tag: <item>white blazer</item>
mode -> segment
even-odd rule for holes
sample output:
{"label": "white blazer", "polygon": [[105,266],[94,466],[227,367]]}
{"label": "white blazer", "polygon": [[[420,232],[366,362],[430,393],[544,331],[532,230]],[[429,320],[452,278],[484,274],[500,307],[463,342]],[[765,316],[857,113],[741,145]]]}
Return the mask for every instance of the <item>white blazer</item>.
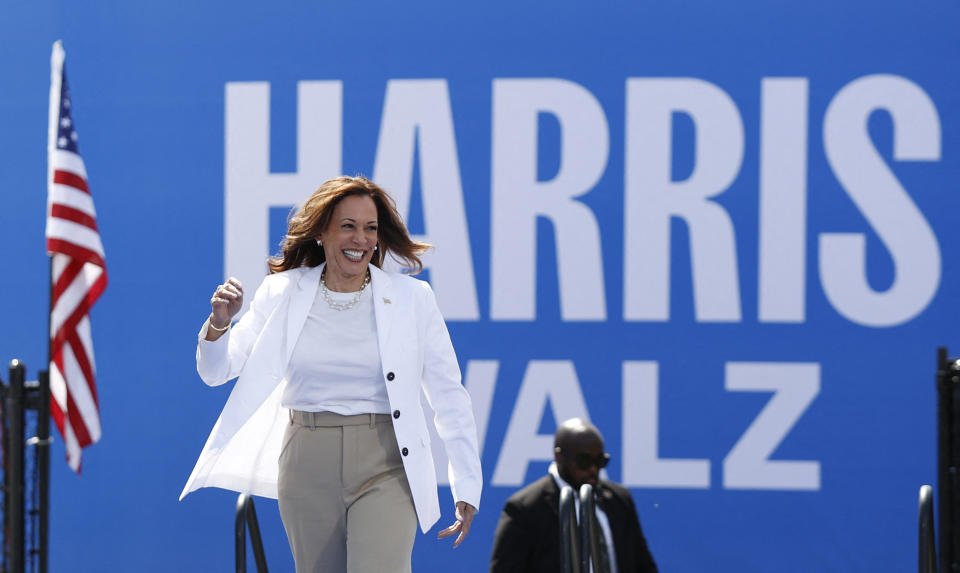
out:
{"label": "white blazer", "polygon": [[[288,410],[280,406],[288,363],[318,289],[323,265],[295,269],[267,276],[258,288],[248,312],[217,341],[206,341],[207,322],[198,335],[197,370],[204,382],[213,387],[239,376],[186,484],[180,498],[201,487],[218,487],[277,499],[278,461],[283,433],[288,420]],[[402,458],[422,532],[428,531],[440,517],[435,470],[430,445],[430,437],[419,398],[422,389],[436,414],[434,422],[449,459],[448,470],[454,501],[464,501],[479,509],[482,481],[475,422],[468,393],[462,385],[460,371],[449,335],[429,284],[405,275],[387,273],[371,264],[371,287],[383,375],[391,410],[401,413],[392,419],[399,448],[407,453]]]}

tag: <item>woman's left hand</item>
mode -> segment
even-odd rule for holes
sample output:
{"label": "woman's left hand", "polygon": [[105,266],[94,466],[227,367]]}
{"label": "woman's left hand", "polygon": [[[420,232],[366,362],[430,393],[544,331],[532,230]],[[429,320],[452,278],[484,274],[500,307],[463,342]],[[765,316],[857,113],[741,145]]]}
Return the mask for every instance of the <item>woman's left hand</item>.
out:
{"label": "woman's left hand", "polygon": [[449,537],[459,532],[459,535],[455,541],[453,547],[459,546],[469,533],[472,521],[477,510],[472,505],[459,500],[456,504],[456,509],[455,514],[456,518],[456,522],[447,528],[438,533],[438,539]]}

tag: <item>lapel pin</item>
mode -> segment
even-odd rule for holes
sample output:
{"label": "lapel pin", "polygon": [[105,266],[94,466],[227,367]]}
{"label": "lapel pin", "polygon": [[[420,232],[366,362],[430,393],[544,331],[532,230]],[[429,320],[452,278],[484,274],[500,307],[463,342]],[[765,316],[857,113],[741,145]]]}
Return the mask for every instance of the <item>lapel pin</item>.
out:
{"label": "lapel pin", "polygon": [[391,304],[391,300],[388,298],[383,298],[383,302],[386,304]]}

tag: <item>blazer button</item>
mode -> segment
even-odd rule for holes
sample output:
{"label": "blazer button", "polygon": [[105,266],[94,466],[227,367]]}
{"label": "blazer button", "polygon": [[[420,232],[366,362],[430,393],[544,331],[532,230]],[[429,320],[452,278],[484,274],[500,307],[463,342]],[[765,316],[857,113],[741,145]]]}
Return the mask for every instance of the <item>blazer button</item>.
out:
{"label": "blazer button", "polygon": [[403,456],[406,456],[410,453],[409,452],[408,448],[404,447],[405,448],[402,448],[401,452]]}
{"label": "blazer button", "polygon": [[393,413],[393,417],[397,420],[400,416],[400,412],[399,410],[395,410]]}
{"label": "blazer button", "polygon": [[395,375],[392,371],[387,373],[386,378],[389,381],[393,381],[395,377]]}

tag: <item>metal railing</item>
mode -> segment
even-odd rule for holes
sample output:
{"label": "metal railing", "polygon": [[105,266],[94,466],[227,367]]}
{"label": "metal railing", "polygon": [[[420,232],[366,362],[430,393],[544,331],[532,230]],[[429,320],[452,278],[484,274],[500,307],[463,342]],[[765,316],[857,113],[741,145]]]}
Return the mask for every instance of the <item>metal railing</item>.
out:
{"label": "metal railing", "polygon": [[253,500],[249,494],[244,493],[239,495],[237,502],[235,521],[235,546],[236,568],[237,573],[246,573],[246,528],[249,527],[253,553],[258,573],[268,573],[264,550]]}
{"label": "metal railing", "polygon": [[580,507],[579,514],[580,546],[581,552],[580,556],[581,572],[586,573],[590,571],[591,562],[595,563],[593,571],[600,571],[596,564],[597,549],[596,528],[596,520],[594,504],[593,487],[589,484],[582,484],[579,493]]}
{"label": "metal railing", "polygon": [[936,573],[937,569],[933,504],[933,491],[931,485],[924,485],[920,488],[918,510],[919,517],[918,552],[918,573]]}
{"label": "metal railing", "polygon": [[603,534],[598,525],[596,514],[594,487],[589,484],[582,484],[579,494],[580,502],[580,513],[581,567],[582,573],[588,573],[592,569],[593,573],[610,573],[610,564],[603,561],[602,556],[600,538]]}
{"label": "metal railing", "polygon": [[948,357],[947,348],[940,347],[937,354],[937,377],[938,459],[937,508],[939,528],[939,560],[940,568],[943,572],[960,570],[960,470],[960,408],[960,360]]}
{"label": "metal railing", "polygon": [[24,501],[25,482],[24,477],[25,455],[23,446],[25,442],[24,427],[25,366],[17,359],[10,362],[10,383],[5,398],[5,408],[7,413],[6,444],[7,450],[5,474],[5,491],[6,495],[5,514],[9,552],[8,564],[12,572],[25,571],[25,520]]}
{"label": "metal railing", "polygon": [[[0,572],[30,572],[43,573],[47,572],[49,497],[50,400],[48,371],[40,371],[36,381],[26,381],[26,366],[19,360],[13,359],[9,365],[9,386],[0,381],[0,428],[2,432],[3,539],[0,563]],[[28,419],[37,433],[28,438]]]}
{"label": "metal railing", "polygon": [[609,564],[601,560],[600,536],[604,535],[597,524],[594,488],[589,484],[582,484],[579,493],[579,519],[575,507],[577,496],[571,486],[566,486],[561,490],[559,520],[561,556],[562,573],[609,573]]}
{"label": "metal railing", "polygon": [[562,573],[581,573],[579,553],[579,539],[575,506],[575,493],[571,486],[564,486],[560,493],[559,525]]}

